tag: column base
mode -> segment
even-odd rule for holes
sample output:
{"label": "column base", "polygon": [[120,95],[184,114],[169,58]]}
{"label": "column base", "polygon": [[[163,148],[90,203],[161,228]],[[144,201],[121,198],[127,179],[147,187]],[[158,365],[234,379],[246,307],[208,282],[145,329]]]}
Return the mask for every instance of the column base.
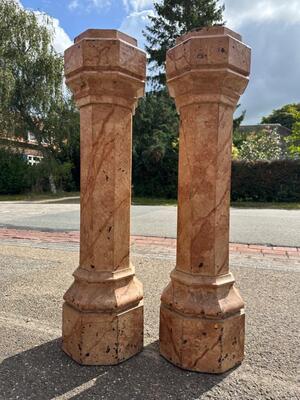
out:
{"label": "column base", "polygon": [[66,303],[63,306],[63,342],[62,347],[63,351],[79,364],[86,365],[116,365],[128,359],[138,353],[143,349],[143,302],[141,301],[139,305],[126,311],[117,313],[102,313],[86,312],[78,310]]}
{"label": "column base", "polygon": [[245,315],[243,310],[236,314],[222,319],[210,319],[197,317],[185,316],[169,308],[162,304],[160,311],[160,352],[162,356],[172,363],[181,368],[193,371],[216,374],[225,372],[241,363],[244,357]]}

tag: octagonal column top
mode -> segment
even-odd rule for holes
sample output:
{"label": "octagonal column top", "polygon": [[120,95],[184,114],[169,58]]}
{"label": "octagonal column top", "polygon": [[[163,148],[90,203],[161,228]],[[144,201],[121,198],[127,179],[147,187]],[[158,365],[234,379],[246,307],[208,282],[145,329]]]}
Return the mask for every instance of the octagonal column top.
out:
{"label": "octagonal column top", "polygon": [[107,103],[118,104],[125,107],[130,108],[134,107],[136,100],[144,94],[144,90],[146,75],[146,53],[137,48],[137,41],[133,38],[123,33],[116,30],[89,29],[75,38],[74,45],[69,48],[65,51],[65,71],[66,83],[73,92],[77,105],[81,107],[87,104],[96,103]]}
{"label": "octagonal column top", "polygon": [[203,27],[195,28],[185,34],[181,36],[176,39],[176,44],[177,44],[181,43],[190,38],[193,37],[217,36],[221,36],[226,35],[230,36],[240,41],[242,41],[242,39],[241,35],[228,28],[224,26],[213,26],[211,27]]}
{"label": "octagonal column top", "polygon": [[176,46],[169,50],[167,54],[166,66],[167,74],[167,81],[171,96],[176,98],[177,108],[190,103],[201,102],[222,102],[234,107],[239,98],[244,91],[248,83],[248,78],[250,71],[251,49],[243,43],[240,35],[225,27],[215,26],[213,27],[197,28],[176,39]]}
{"label": "octagonal column top", "polygon": [[84,39],[112,39],[121,40],[130,44],[136,47],[137,47],[137,40],[134,38],[124,33],[117,30],[103,29],[89,29],[78,35],[74,40],[75,44]]}

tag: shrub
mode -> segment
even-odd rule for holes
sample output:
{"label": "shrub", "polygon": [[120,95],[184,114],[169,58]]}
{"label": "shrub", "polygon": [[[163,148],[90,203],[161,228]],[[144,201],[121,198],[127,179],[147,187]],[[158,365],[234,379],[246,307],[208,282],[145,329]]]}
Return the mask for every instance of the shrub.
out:
{"label": "shrub", "polygon": [[72,175],[73,164],[69,162],[61,163],[54,160],[44,159],[41,163],[35,165],[30,168],[30,179],[32,191],[38,193],[43,192],[47,192],[51,191],[51,181],[57,191],[71,191],[76,189],[76,187]]}
{"label": "shrub", "polygon": [[66,191],[68,192],[73,191],[77,188],[73,180],[72,171],[74,167],[72,163],[70,162],[65,162],[61,164],[57,164],[57,165],[54,171],[54,178],[57,189],[60,190]]}
{"label": "shrub", "polygon": [[18,154],[4,148],[0,148],[0,194],[18,194],[26,191],[30,189],[30,166],[27,165],[26,161],[21,154]]}
{"label": "shrub", "polygon": [[[300,160],[277,160],[275,161],[233,161],[232,168],[232,184],[231,197],[232,201],[276,202],[300,202]],[[134,195],[139,196],[154,197],[177,198],[177,161],[174,157],[173,163],[166,165],[161,164],[161,168],[151,175],[149,171],[145,172],[140,170],[137,174],[136,184],[134,188]]]}
{"label": "shrub", "polygon": [[295,202],[300,201],[300,160],[278,160],[276,161],[256,161],[252,162],[246,161],[233,161],[232,170],[232,184],[231,197],[232,201],[285,202]]}
{"label": "shrub", "polygon": [[268,130],[261,130],[263,131],[249,133],[242,144],[238,150],[238,158],[241,160],[251,161],[262,160],[270,161],[273,160],[278,160],[284,158],[284,154],[281,143],[281,137],[276,131],[268,132]]}

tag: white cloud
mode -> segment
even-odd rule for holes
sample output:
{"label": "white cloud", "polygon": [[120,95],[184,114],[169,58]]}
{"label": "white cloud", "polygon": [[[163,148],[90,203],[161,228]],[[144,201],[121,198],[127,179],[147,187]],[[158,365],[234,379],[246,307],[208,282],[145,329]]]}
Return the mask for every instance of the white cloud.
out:
{"label": "white cloud", "polygon": [[262,116],[267,115],[274,109],[288,103],[300,102],[300,78],[299,74],[300,58],[299,46],[300,28],[300,0],[251,0],[251,4],[248,0],[225,0],[226,9],[225,14],[226,25],[242,34],[244,42],[252,47],[252,65],[249,85],[241,100],[241,109],[247,110],[245,123],[253,123],[260,122]]}
{"label": "white cloud", "polygon": [[68,35],[60,25],[60,23],[58,19],[52,18],[53,27],[54,31],[53,46],[57,52],[62,53],[69,47],[73,45],[72,41]]}
{"label": "white cloud", "polygon": [[[252,47],[252,68],[249,85],[244,95],[241,99],[241,109],[246,109],[246,123],[254,123],[259,122],[262,116],[267,115],[274,109],[291,102],[300,102],[300,78],[299,74],[300,58],[299,46],[300,28],[300,0],[218,0],[226,6],[225,15],[226,25],[242,34],[244,42]],[[145,40],[142,33],[148,22],[148,16],[153,14],[153,0],[115,0],[125,6],[128,14],[124,19],[119,29],[124,32],[138,39],[139,46],[143,48]],[[54,33],[54,45],[57,51],[61,52],[72,44],[72,41],[60,25],[58,19],[53,19]],[[69,7],[73,2],[73,10],[77,7],[83,10],[100,9],[110,8],[113,0],[69,0]],[[19,0],[15,1],[21,4]]]}
{"label": "white cloud", "polygon": [[60,25],[60,23],[58,19],[49,16],[38,11],[35,11],[35,15],[37,16],[38,20],[41,25],[47,25],[49,29],[53,36],[53,43],[52,43],[54,48],[58,53],[62,53],[69,47],[73,44],[73,43],[68,35]]}
{"label": "white cloud", "polygon": [[[241,99],[241,109],[246,109],[246,123],[259,123],[263,115],[268,115],[273,109],[278,108],[287,103],[300,102],[300,78],[299,74],[300,60],[299,44],[300,30],[300,0],[220,0],[221,5],[225,1],[226,8],[224,17],[227,26],[242,34],[244,42],[252,47],[252,68],[249,85],[244,95]],[[143,47],[145,39],[142,35],[142,31],[147,24],[148,15],[155,15],[152,8],[153,2],[148,0],[122,0],[129,14],[123,22],[120,29],[138,39],[140,47]],[[149,8],[143,11],[143,7]]]}
{"label": "white cloud", "polygon": [[[59,53],[63,53],[66,49],[72,45],[73,43],[68,35],[60,25],[60,23],[58,19],[52,17],[38,11],[34,11],[35,14],[38,20],[41,25],[48,25],[50,30],[53,35],[53,46],[55,50]],[[13,0],[22,8],[24,8],[20,0]]]}
{"label": "white cloud", "polygon": [[128,14],[122,23],[119,29],[124,32],[137,39],[139,47],[144,47],[145,43],[145,39],[143,35],[143,31],[149,22],[148,16],[154,15],[153,6],[153,0],[122,0],[124,6]]}
{"label": "white cloud", "polygon": [[153,10],[144,10],[142,11],[135,11],[129,14],[125,19],[121,25],[119,29],[123,32],[128,34],[138,40],[138,46],[140,47],[144,47],[144,42],[145,40],[142,33],[149,21],[148,19],[149,15],[154,15],[154,14]]}
{"label": "white cloud", "polygon": [[112,0],[69,0],[68,8],[72,11],[78,9],[86,11],[84,12],[89,12],[93,9],[99,10],[108,9],[110,8],[112,4]]}
{"label": "white cloud", "polygon": [[69,3],[68,7],[70,10],[74,10],[78,8],[79,6],[79,1],[77,0],[73,0]]}
{"label": "white cloud", "polygon": [[125,7],[127,11],[132,11],[136,12],[152,8],[153,4],[153,0],[122,0]]}
{"label": "white cloud", "polygon": [[90,6],[92,6],[96,8],[106,8],[110,6],[111,6],[111,0],[89,0]]}
{"label": "white cloud", "polygon": [[281,24],[292,24],[300,22],[300,0],[251,0],[251,2],[248,0],[225,0],[225,20],[227,21],[227,25],[235,29],[237,29],[245,24],[250,22],[259,23],[281,20]]}

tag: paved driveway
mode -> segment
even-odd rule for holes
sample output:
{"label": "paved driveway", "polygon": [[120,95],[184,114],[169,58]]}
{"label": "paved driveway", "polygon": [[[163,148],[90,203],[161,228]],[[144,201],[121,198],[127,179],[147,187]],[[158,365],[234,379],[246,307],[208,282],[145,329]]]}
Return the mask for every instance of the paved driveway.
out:
{"label": "paved driveway", "polygon": [[231,262],[232,270],[246,305],[246,356],[242,365],[222,375],[200,374],[182,370],[169,363],[159,356],[159,309],[162,290],[170,280],[169,275],[174,266],[174,260],[133,253],[132,259],[138,277],[144,284],[145,305],[144,352],[117,366],[83,367],[74,362],[61,351],[61,309],[64,293],[73,281],[72,273],[78,265],[78,252],[14,246],[4,246],[0,244],[0,304],[0,400],[7,400],[118,400],[251,400],[299,400],[300,392],[297,383],[297,369],[299,365],[299,317],[299,268],[292,259],[284,263],[290,268],[269,269],[276,264],[268,257],[252,260],[247,257]]}
{"label": "paved driveway", "polygon": [[[288,210],[237,209],[231,209],[231,227],[230,238],[231,242],[258,244],[267,244],[277,246],[300,247],[300,211],[296,210]],[[79,230],[79,204],[73,204],[2,203],[1,203],[0,204],[0,226],[49,230]],[[174,206],[132,206],[132,227],[131,231],[133,235],[176,237],[176,220],[177,208]]]}

